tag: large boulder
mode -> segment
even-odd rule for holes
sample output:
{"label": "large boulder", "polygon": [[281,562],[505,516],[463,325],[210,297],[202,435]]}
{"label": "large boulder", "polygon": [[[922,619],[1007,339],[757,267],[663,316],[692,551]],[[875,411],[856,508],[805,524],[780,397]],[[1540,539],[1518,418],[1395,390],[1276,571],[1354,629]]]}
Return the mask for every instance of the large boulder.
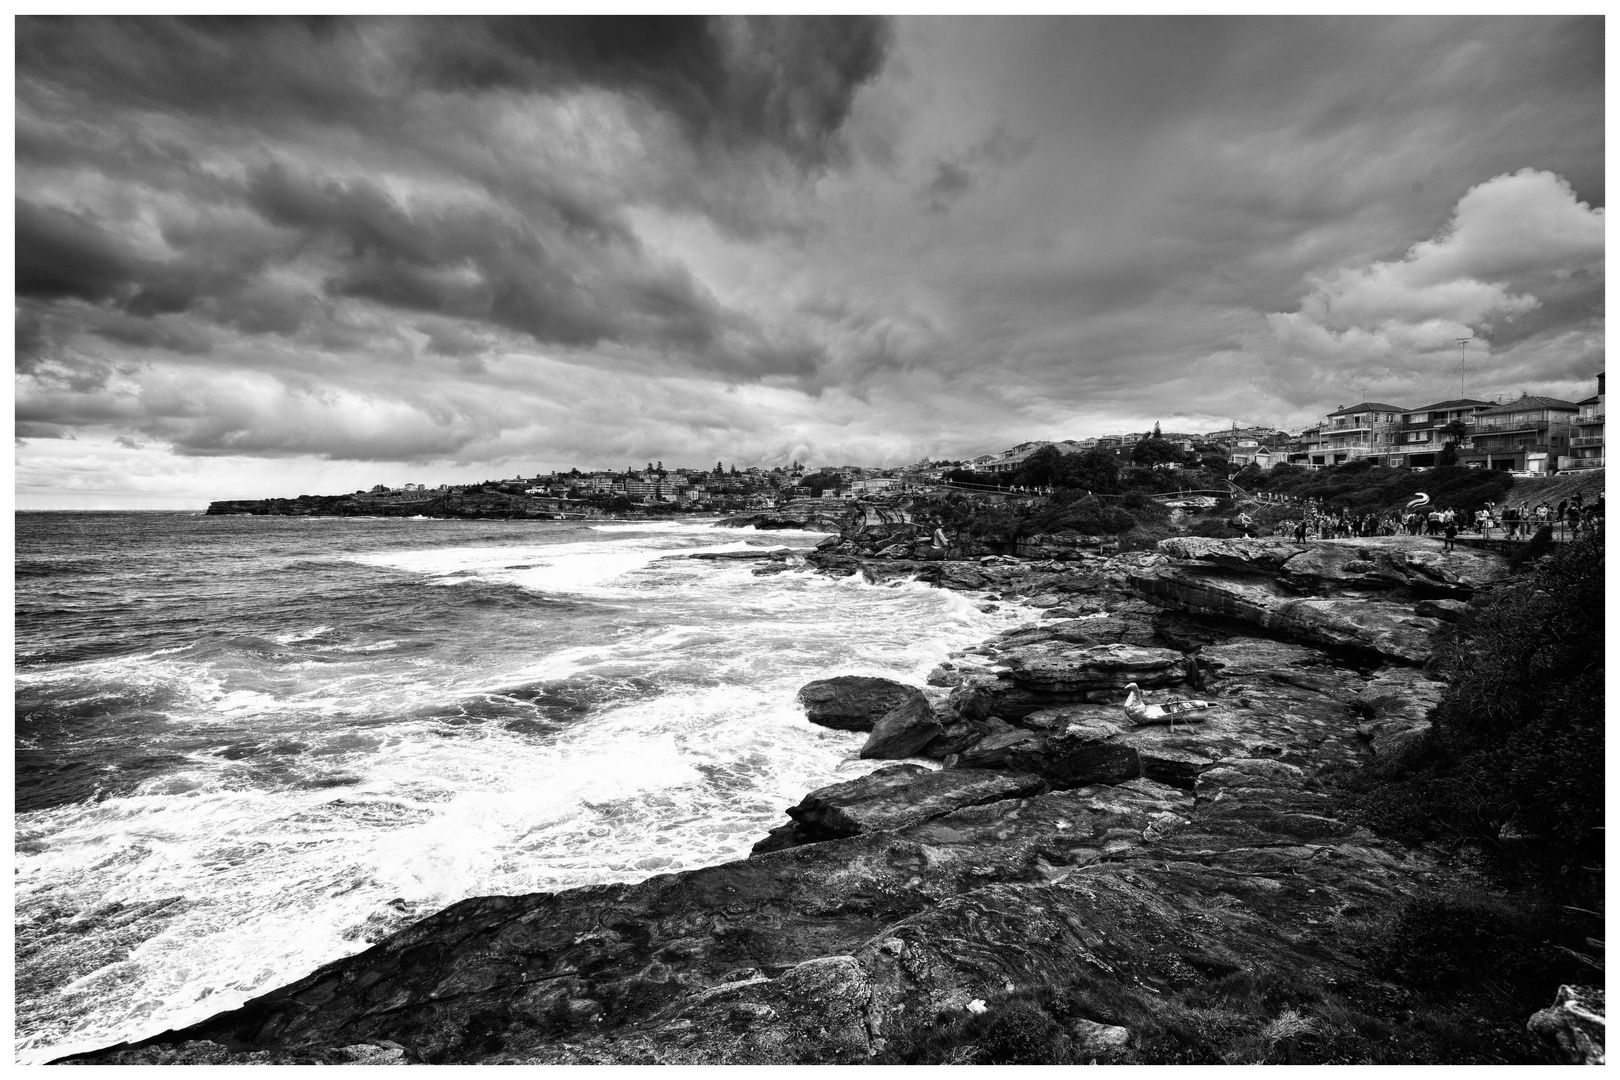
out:
{"label": "large boulder", "polygon": [[1527,1026],[1531,1033],[1541,1039],[1553,1060],[1561,1064],[1605,1065],[1605,991],[1602,987],[1564,985],[1559,988],[1553,1005],[1532,1015]]}
{"label": "large boulder", "polygon": [[1301,552],[1298,546],[1284,539],[1221,539],[1191,536],[1179,536],[1160,541],[1157,546],[1160,552],[1175,559],[1197,561],[1243,573],[1274,574],[1289,560]]}
{"label": "large boulder", "polygon": [[1331,541],[1314,544],[1286,561],[1281,570],[1281,578],[1297,590],[1332,594],[1346,590],[1383,590],[1398,589],[1417,597],[1467,599],[1481,586],[1504,578],[1509,572],[1506,560],[1494,554],[1461,549],[1452,552],[1390,545],[1374,541]]}
{"label": "large boulder", "polygon": [[1424,664],[1432,658],[1436,632],[1444,625],[1441,620],[1415,615],[1408,601],[1359,597],[1299,597],[1275,583],[1257,575],[1222,575],[1173,566],[1152,568],[1132,574],[1131,583],[1136,589],[1168,607],[1198,615],[1211,615],[1239,620],[1305,642],[1338,648],[1371,651],[1411,664]]}
{"label": "large boulder", "polygon": [[799,689],[798,699],[805,707],[807,720],[820,726],[843,730],[870,732],[878,719],[910,699],[920,689],[887,678],[868,676],[838,676],[809,683]]}
{"label": "large boulder", "polygon": [[1185,656],[1171,650],[1121,644],[1081,647],[1062,640],[1048,640],[995,651],[996,666],[974,670],[963,669],[950,692],[949,706],[963,717],[981,720],[995,715],[1011,721],[1050,707],[1083,702],[1100,703],[1121,700],[1128,682],[1147,687],[1178,685],[1186,680],[1189,669]]}
{"label": "large boulder", "polygon": [[1103,700],[1096,696],[1100,691],[1115,697],[1129,682],[1144,686],[1172,685],[1185,680],[1184,656],[1171,650],[1115,643],[1078,648],[1066,642],[1054,641],[1034,644],[1004,651],[1002,658],[1013,681],[1025,688],[1051,694],[1072,694],[1090,700]]}
{"label": "large boulder", "polygon": [[1037,775],[972,769],[932,770],[914,763],[885,767],[859,778],[815,790],[786,812],[794,824],[779,827],[753,848],[754,855],[803,844],[903,827],[963,808],[1039,793],[1045,785]]}
{"label": "large boulder", "polygon": [[925,694],[918,692],[877,720],[868,739],[858,754],[862,759],[879,759],[896,760],[918,756],[929,745],[945,733],[945,728]]}
{"label": "large boulder", "polygon": [[1356,729],[1362,736],[1370,740],[1373,752],[1384,768],[1398,768],[1415,758],[1424,747],[1432,726],[1427,716],[1439,702],[1445,690],[1445,682],[1429,672],[1410,668],[1387,667],[1375,673],[1355,695],[1354,704],[1368,719]]}

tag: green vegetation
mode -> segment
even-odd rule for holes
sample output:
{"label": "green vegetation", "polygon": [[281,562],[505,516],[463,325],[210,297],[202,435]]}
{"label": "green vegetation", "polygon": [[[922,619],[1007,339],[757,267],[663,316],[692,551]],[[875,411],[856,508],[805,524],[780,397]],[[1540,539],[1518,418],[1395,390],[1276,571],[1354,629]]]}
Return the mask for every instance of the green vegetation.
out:
{"label": "green vegetation", "polygon": [[1496,863],[1574,884],[1581,866],[1600,855],[1603,835],[1604,757],[1604,555],[1601,537],[1586,537],[1558,547],[1524,573],[1475,600],[1444,661],[1449,687],[1431,718],[1435,723],[1424,754],[1402,775],[1381,777],[1361,799],[1362,818],[1375,829],[1410,843],[1440,843],[1453,850],[1465,844],[1487,855]]}
{"label": "green vegetation", "polygon": [[1433,507],[1480,511],[1487,501],[1501,502],[1514,481],[1508,472],[1442,466],[1420,472],[1404,468],[1390,468],[1372,464],[1369,458],[1313,471],[1281,464],[1266,472],[1249,466],[1232,476],[1233,483],[1251,492],[1265,492],[1301,499],[1316,499],[1332,509],[1347,509],[1353,513],[1398,511],[1420,491],[1429,495]]}

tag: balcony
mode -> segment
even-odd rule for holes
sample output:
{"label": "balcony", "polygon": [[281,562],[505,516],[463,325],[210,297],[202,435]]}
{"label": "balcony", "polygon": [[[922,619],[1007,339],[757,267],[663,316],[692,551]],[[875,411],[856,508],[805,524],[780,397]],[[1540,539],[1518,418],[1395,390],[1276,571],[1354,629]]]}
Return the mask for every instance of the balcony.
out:
{"label": "balcony", "polygon": [[1599,469],[1604,468],[1604,456],[1582,458],[1560,457],[1558,461],[1558,468],[1562,471],[1585,469]]}
{"label": "balcony", "polygon": [[1603,436],[1585,436],[1581,437],[1573,437],[1568,441],[1571,449],[1586,447],[1603,447],[1605,440]]}

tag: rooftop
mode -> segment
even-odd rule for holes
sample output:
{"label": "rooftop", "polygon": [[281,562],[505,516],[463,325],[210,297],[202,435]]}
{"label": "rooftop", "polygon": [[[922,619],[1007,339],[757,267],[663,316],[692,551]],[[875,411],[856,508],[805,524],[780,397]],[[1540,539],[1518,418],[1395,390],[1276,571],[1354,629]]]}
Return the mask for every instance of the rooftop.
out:
{"label": "rooftop", "polygon": [[1370,411],[1402,413],[1412,411],[1401,406],[1375,402],[1363,402],[1348,408],[1342,408],[1326,415],[1330,417]]}
{"label": "rooftop", "polygon": [[1525,395],[1519,399],[1501,404],[1483,411],[1478,415],[1499,415],[1527,409],[1554,409],[1575,411],[1578,407],[1576,403],[1548,397]]}
{"label": "rooftop", "polygon": [[1475,399],[1451,399],[1413,409],[1407,411],[1415,413],[1420,412],[1446,411],[1470,408],[1490,408],[1495,406],[1497,402]]}

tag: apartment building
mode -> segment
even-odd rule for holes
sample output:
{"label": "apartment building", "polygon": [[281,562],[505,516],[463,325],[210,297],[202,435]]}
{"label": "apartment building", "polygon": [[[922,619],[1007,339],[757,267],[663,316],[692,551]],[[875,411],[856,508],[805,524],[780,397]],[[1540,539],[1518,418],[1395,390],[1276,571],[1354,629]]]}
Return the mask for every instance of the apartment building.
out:
{"label": "apartment building", "polygon": [[1461,422],[1467,430],[1457,447],[1460,456],[1472,450],[1472,441],[1478,412],[1494,408],[1496,403],[1477,399],[1452,399],[1434,403],[1402,414],[1399,430],[1395,434],[1395,442],[1384,456],[1382,463],[1392,467],[1431,467],[1438,464],[1438,456],[1447,441],[1446,428],[1455,422]]}
{"label": "apartment building", "polygon": [[1396,434],[1401,426],[1401,418],[1408,410],[1401,406],[1378,402],[1366,401],[1328,413],[1318,428],[1319,445],[1305,455],[1306,460],[1299,463],[1314,467],[1341,464],[1364,457],[1386,455],[1396,443]]}
{"label": "apartment building", "polygon": [[1571,428],[1580,411],[1576,403],[1548,397],[1525,395],[1515,401],[1480,410],[1477,414],[1472,450],[1460,456],[1460,463],[1507,471],[1549,472],[1555,470],[1559,457],[1570,456]]}
{"label": "apartment building", "polygon": [[1598,393],[1577,403],[1578,411],[1571,427],[1568,454],[1558,458],[1557,465],[1560,470],[1603,468],[1605,460],[1604,437],[1604,372],[1597,375]]}

